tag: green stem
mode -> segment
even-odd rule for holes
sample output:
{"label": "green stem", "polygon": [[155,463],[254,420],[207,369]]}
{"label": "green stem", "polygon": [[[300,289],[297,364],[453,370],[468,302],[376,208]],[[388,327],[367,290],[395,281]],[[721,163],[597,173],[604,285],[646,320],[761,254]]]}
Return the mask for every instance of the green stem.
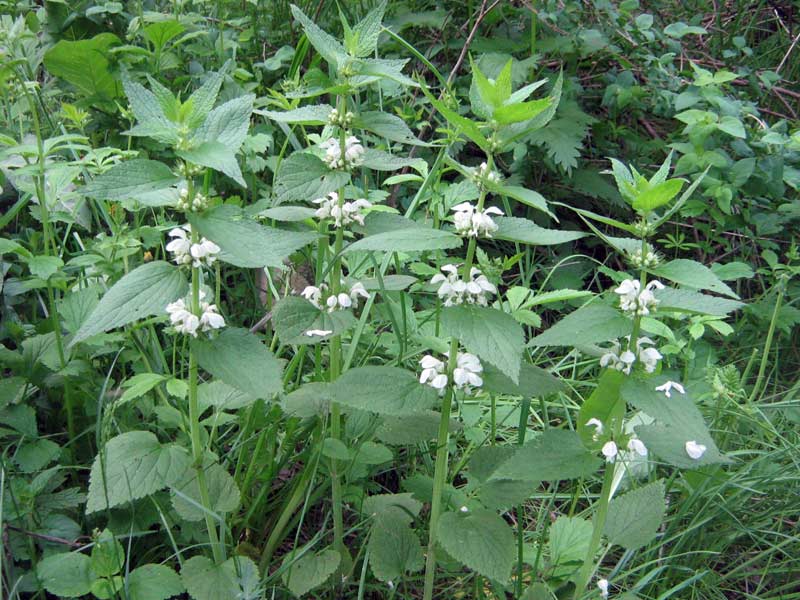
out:
{"label": "green stem", "polygon": [[[448,386],[442,404],[440,421],[437,438],[437,450],[435,462],[432,501],[429,519],[429,536],[426,563],[423,600],[432,600],[436,563],[435,547],[436,541],[436,527],[442,507],[442,494],[446,481],[448,470],[449,440],[449,425],[453,392],[453,386]],[[452,339],[450,346],[450,354],[448,362],[448,380],[452,380],[452,374],[456,365],[458,349],[458,339]]]}
{"label": "green stem", "polygon": [[776,325],[778,316],[782,305],[785,291],[785,278],[781,278],[778,287],[778,292],[776,302],[771,319],[759,368],[754,387],[747,401],[748,406],[752,405],[762,386],[765,374]]}
{"label": "green stem", "polygon": [[606,466],[603,483],[595,517],[593,520],[593,531],[586,557],[582,566],[575,580],[576,585],[574,598],[577,600],[582,596],[595,570],[595,556],[600,545],[601,540],[610,502],[614,476],[614,464],[610,463]]}
{"label": "green stem", "polygon": [[[204,449],[201,437],[200,412],[198,402],[198,366],[196,354],[190,343],[189,356],[189,418],[193,465],[195,469],[203,512],[215,564],[221,564],[224,560],[224,549],[220,543],[215,524],[211,512],[211,505],[204,468]],[[191,312],[200,317],[200,267],[193,267],[191,273]],[[192,243],[197,243],[198,234],[193,229],[192,236]]]}

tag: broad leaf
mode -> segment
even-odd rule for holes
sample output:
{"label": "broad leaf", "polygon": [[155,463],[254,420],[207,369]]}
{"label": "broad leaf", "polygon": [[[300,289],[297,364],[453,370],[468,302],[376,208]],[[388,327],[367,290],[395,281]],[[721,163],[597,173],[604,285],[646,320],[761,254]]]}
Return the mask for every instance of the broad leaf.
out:
{"label": "broad leaf", "polygon": [[327,104],[321,104],[317,105],[309,105],[285,111],[259,110],[253,111],[265,116],[274,121],[284,123],[308,125],[324,125],[328,123],[328,119],[333,107]]}
{"label": "broad leaf", "polygon": [[[327,549],[315,554],[310,552],[294,562],[284,573],[282,577],[284,583],[295,596],[302,596],[325,583],[338,569],[341,561],[341,554],[335,550]],[[288,554],[286,561],[291,560],[292,555]]]}
{"label": "broad leaf", "polygon": [[700,293],[686,289],[677,289],[668,287],[656,292],[655,296],[659,301],[658,310],[663,311],[669,311],[684,312],[720,316],[725,316],[744,307],[745,303]]}
{"label": "broad leaf", "polygon": [[121,90],[110,69],[110,62],[108,56],[110,47],[120,44],[119,38],[111,33],[102,33],[88,40],[71,41],[63,39],[47,50],[44,56],[44,64],[50,74],[63,79],[76,87],[89,99],[107,103],[120,95]]}
{"label": "broad leaf", "polygon": [[84,193],[89,197],[98,199],[121,200],[133,199],[146,206],[156,206],[170,203],[170,195],[158,196],[151,194],[171,187],[177,183],[179,179],[168,166],[159,161],[144,159],[135,159],[115,165],[105,172],[95,177],[84,189]]}
{"label": "broad leaf", "polygon": [[597,386],[589,397],[581,406],[578,419],[578,431],[584,443],[589,447],[595,441],[594,437],[597,432],[595,427],[586,425],[587,421],[594,418],[599,420],[606,427],[610,428],[614,422],[620,422],[625,416],[625,404],[620,395],[620,387],[626,379],[626,375],[619,371],[612,369],[606,369],[602,374]]}
{"label": "broad leaf", "polygon": [[585,448],[576,432],[556,429],[548,429],[520,448],[492,474],[492,479],[511,479],[525,481],[555,481],[586,476],[596,471],[602,461]]}
{"label": "broad leaf", "polygon": [[584,306],[569,314],[547,330],[530,341],[530,346],[575,346],[615,340],[631,333],[632,327],[631,321],[616,309],[604,304],[594,303]]}
{"label": "broad leaf", "polygon": [[243,187],[247,187],[235,156],[235,151],[233,151],[225,145],[217,141],[207,141],[188,149],[184,150],[180,149],[176,151],[177,155],[190,163],[204,166],[218,171],[226,175]]}
{"label": "broad leaf", "polygon": [[389,231],[368,236],[347,246],[344,252],[365,251],[408,252],[457,248],[463,244],[461,238],[447,231],[419,226],[415,226],[399,230]]}
{"label": "broad leaf", "polygon": [[257,336],[244,329],[236,328],[225,328],[220,335],[211,340],[192,340],[192,346],[197,356],[197,361],[202,368],[226,383],[256,398],[270,399],[282,390],[282,364],[260,340]]}
{"label": "broad leaf", "polygon": [[353,127],[364,129],[373,133],[380,137],[396,142],[413,145],[429,145],[416,138],[416,137],[406,123],[398,116],[379,111],[367,111],[358,114],[354,120]]}
{"label": "broad leaf", "polygon": [[184,592],[184,586],[178,574],[167,566],[159,564],[147,564],[133,570],[129,573],[127,581],[130,600],[166,600]]}
{"label": "broad leaf", "polygon": [[221,564],[216,565],[207,557],[198,555],[190,558],[183,563],[181,574],[182,581],[193,600],[219,600],[225,598],[249,598],[256,597],[256,591],[260,585],[258,569],[251,559],[244,556],[233,556]]}
{"label": "broad leaf", "polygon": [[350,181],[350,174],[345,171],[338,171],[330,170],[321,159],[311,154],[303,152],[296,152],[281,163],[275,179],[274,192],[278,203],[300,200],[310,202],[327,194],[336,191]]}
{"label": "broad leaf", "polygon": [[693,289],[708,290],[715,292],[737,299],[738,297],[712,270],[698,262],[687,259],[676,259],[650,270],[653,274]]}
{"label": "broad leaf", "polygon": [[618,544],[629,550],[635,550],[651,542],[655,537],[662,522],[666,508],[665,499],[665,490],[663,482],[659,480],[648,484],[643,487],[630,491],[618,498],[614,498],[610,504],[603,532],[611,544]]}
{"label": "broad leaf", "polygon": [[76,552],[51,554],[40,561],[36,567],[36,574],[43,587],[52,594],[61,598],[76,598],[88,594],[92,583],[95,577],[91,570],[91,562],[89,556]]}
{"label": "broad leaf", "polygon": [[[238,508],[240,500],[240,492],[232,476],[218,462],[207,462],[203,468],[211,505],[206,508],[219,515],[233,512]],[[202,500],[196,470],[191,468],[173,487],[172,504],[179,516],[186,521],[200,521],[208,514],[202,507]]]}
{"label": "broad leaf", "polygon": [[[351,311],[322,311],[303,298],[293,296],[289,296],[280,300],[273,309],[273,320],[276,332],[282,344],[298,345],[315,344],[346,331],[356,324],[356,320]],[[305,333],[311,330],[331,332],[325,336],[316,335],[310,336]]]}
{"label": "broad leaf", "polygon": [[577,517],[560,516],[550,527],[548,545],[550,560],[554,568],[556,577],[567,578],[579,569],[589,550],[593,527],[590,521]]}
{"label": "broad leaf", "polygon": [[176,266],[160,261],[141,265],[120,279],[103,297],[71,341],[70,346],[99,333],[123,326],[149,316],[166,313],[166,305],[187,294],[188,285],[184,276]]}
{"label": "broad leaf", "polygon": [[499,229],[491,235],[499,239],[534,245],[556,245],[576,240],[587,236],[589,234],[578,231],[554,230],[543,228],[526,219],[513,217],[495,217],[494,220]]}
{"label": "broad leaf", "polygon": [[484,365],[483,380],[483,389],[493,393],[527,397],[543,397],[566,389],[565,384],[558,378],[545,370],[523,361],[520,368],[518,383],[515,383],[499,369],[490,364]]}
{"label": "broad leaf", "polygon": [[492,580],[502,584],[508,583],[516,552],[516,546],[513,533],[509,525],[493,511],[479,509],[465,513],[452,511],[443,513],[436,524],[437,530],[437,540],[447,553],[471,569]]}
{"label": "broad leaf", "polygon": [[437,394],[433,388],[419,383],[415,374],[397,367],[367,366],[349,370],[333,383],[330,389],[332,399],[345,406],[386,415],[400,416],[413,414],[427,410],[436,402]]}
{"label": "broad leaf", "polygon": [[443,334],[459,339],[467,350],[499,369],[515,383],[519,382],[520,365],[524,348],[524,335],[521,327],[511,315],[496,309],[471,305],[464,305],[444,308],[441,314],[441,326]]}
{"label": "broad leaf", "polygon": [[186,449],[176,444],[162,445],[153,433],[145,431],[132,431],[116,436],[107,442],[103,451],[96,456],[91,470],[89,490],[86,506],[87,514],[113,507],[141,498],[173,484],[179,480],[190,466],[191,460]]}
{"label": "broad leaf", "polygon": [[347,52],[342,44],[332,36],[321,29],[310,19],[295,5],[291,5],[291,11],[296,20],[300,22],[308,40],[317,51],[332,67],[337,68],[343,64],[348,58]]}
{"label": "broad leaf", "polygon": [[372,525],[368,546],[370,567],[377,578],[385,582],[396,580],[406,575],[420,570],[424,563],[423,553],[419,538],[410,525],[408,516],[399,506],[379,512]]}
{"label": "broad leaf", "polygon": [[200,234],[211,240],[221,248],[220,259],[238,267],[282,267],[285,258],[302,247],[316,240],[318,236],[313,232],[288,231],[265,226],[246,216],[239,207],[231,205],[222,205],[202,214],[190,216],[190,221]]}
{"label": "broad leaf", "polygon": [[633,199],[632,206],[636,210],[646,214],[658,208],[667,204],[679,194],[684,182],[682,179],[671,179],[653,186],[640,193]]}

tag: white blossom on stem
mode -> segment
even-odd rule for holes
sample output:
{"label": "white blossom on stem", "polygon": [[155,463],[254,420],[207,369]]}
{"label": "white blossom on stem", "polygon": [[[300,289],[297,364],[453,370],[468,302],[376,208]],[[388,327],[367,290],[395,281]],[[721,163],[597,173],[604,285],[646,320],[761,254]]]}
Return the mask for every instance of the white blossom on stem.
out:
{"label": "white blossom on stem", "polygon": [[467,237],[482,237],[491,238],[493,232],[497,231],[498,226],[491,217],[491,215],[503,216],[503,211],[495,207],[490,207],[482,211],[477,210],[476,206],[468,202],[463,202],[451,208],[455,213],[453,217],[456,232]]}
{"label": "white blossom on stem", "polygon": [[627,448],[629,452],[638,454],[640,456],[647,456],[648,451],[644,443],[640,440],[636,438],[632,438],[628,441]]}
{"label": "white blossom on stem", "polygon": [[339,139],[335,138],[331,138],[319,145],[325,151],[325,155],[324,159],[329,168],[334,169],[348,169],[362,164],[365,150],[358,138],[354,136],[348,136],[345,141],[344,157],[342,154],[341,145]]}
{"label": "white blossom on stem", "polygon": [[651,313],[651,309],[655,309],[659,302],[655,297],[653,290],[659,290],[665,287],[660,281],[654,280],[650,282],[646,285],[644,290],[642,290],[640,281],[633,279],[626,279],[613,291],[620,296],[620,308],[624,311],[628,312],[634,315],[645,316]]}
{"label": "white blossom on stem", "polygon": [[463,389],[468,393],[472,392],[472,388],[478,388],[482,386],[483,380],[479,374],[483,372],[483,368],[477,356],[469,353],[462,353],[460,351],[457,355],[457,362],[456,367],[453,372],[453,377],[454,383],[457,389]]}
{"label": "white blossom on stem", "polygon": [[200,325],[200,321],[198,317],[191,312],[186,305],[183,299],[180,299],[167,305],[166,310],[169,315],[171,323],[177,333],[197,337],[197,331]]}
{"label": "white blossom on stem", "polygon": [[613,441],[608,441],[602,446],[601,452],[605,458],[607,463],[614,463],[617,457],[618,453],[618,449],[617,444]]}
{"label": "white blossom on stem", "polygon": [[320,207],[315,211],[315,215],[319,220],[329,219],[333,219],[335,227],[339,227],[346,226],[354,222],[364,226],[364,216],[361,211],[366,208],[370,208],[373,205],[365,199],[359,199],[352,201],[346,201],[339,205],[339,195],[335,192],[331,192],[327,196],[315,199],[312,202]]}
{"label": "white blossom on stem", "polygon": [[168,235],[173,238],[166,246],[166,250],[173,254],[173,260],[178,266],[190,265],[196,268],[203,266],[210,266],[215,262],[220,251],[220,247],[213,242],[204,237],[200,238],[199,242],[193,244],[191,241],[191,234],[192,230],[190,225],[186,224],[181,227],[175,228],[169,231]]}
{"label": "white blossom on stem", "polygon": [[462,304],[477,304],[483,306],[488,305],[487,294],[496,294],[498,289],[474,266],[470,271],[470,281],[465,281],[459,278],[457,265],[448,264],[441,267],[441,271],[446,274],[436,274],[429,283],[436,284],[441,284],[436,292],[443,301],[445,306],[450,306]]}
{"label": "white blossom on stem", "polygon": [[446,364],[440,360],[431,355],[425,355],[420,361],[419,365],[423,368],[419,380],[421,384],[426,384],[438,390],[442,395],[448,383],[448,378],[446,372]]}

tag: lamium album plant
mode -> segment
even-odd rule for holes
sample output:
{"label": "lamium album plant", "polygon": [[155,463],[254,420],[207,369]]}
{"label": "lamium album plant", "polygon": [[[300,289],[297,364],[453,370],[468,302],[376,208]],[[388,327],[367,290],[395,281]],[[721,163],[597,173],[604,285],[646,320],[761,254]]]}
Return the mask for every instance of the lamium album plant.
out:
{"label": "lamium album plant", "polygon": [[[779,280],[767,340],[756,345],[743,373],[712,353],[744,309],[741,262],[705,264],[700,254],[677,252],[674,234],[710,190],[724,214],[733,214],[719,188],[719,162],[687,161],[711,136],[691,110],[678,114],[694,143],[666,145],[657,162],[593,152],[594,171],[573,176],[560,137],[581,121],[576,101],[584,86],[568,61],[540,61],[534,12],[528,57],[522,61],[472,38],[495,8],[483,3],[448,77],[436,65],[446,40],[421,53],[393,3],[382,1],[321,11],[325,3],[202,5],[215,16],[212,32],[190,3],[106,3],[69,18],[51,6],[0,19],[4,100],[0,166],[16,200],[1,222],[2,344],[0,503],[3,598],[123,598],[131,600],[293,598],[515,598],[521,600],[682,597],[702,577],[681,534],[697,504],[763,485],[749,480],[712,495],[748,457],[741,443],[757,426],[734,421],[738,409],[758,423],[754,398],[768,389],[770,349],[790,316],[794,255],[769,267]],[[697,103],[718,103],[725,77],[709,82],[695,66]],[[89,23],[110,28],[93,36],[54,37],[56,29],[76,32]],[[292,46],[252,39],[293,27]],[[572,186],[594,189],[591,204],[571,198]],[[558,173],[554,188],[539,186],[546,171]],[[732,136],[730,114],[713,123]],[[773,420],[759,426],[778,444]],[[666,73],[675,55],[659,58]],[[75,98],[58,99],[59,84]],[[522,15],[512,2],[502,14]]]}

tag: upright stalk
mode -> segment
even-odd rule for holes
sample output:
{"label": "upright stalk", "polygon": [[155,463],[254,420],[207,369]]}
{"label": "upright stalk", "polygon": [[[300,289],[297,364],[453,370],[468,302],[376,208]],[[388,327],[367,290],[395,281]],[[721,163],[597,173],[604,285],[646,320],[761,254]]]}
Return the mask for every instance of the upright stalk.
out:
{"label": "upright stalk", "polygon": [[[197,359],[194,349],[190,343],[189,350],[189,419],[193,464],[196,474],[204,516],[214,560],[216,564],[221,564],[224,560],[224,550],[218,537],[215,523],[211,513],[211,505],[204,468],[204,449],[201,436],[200,413],[198,403],[198,368]],[[200,313],[200,267],[193,266],[191,270],[191,312],[199,317]],[[191,236],[193,245],[198,242],[198,235],[193,228]]]}
{"label": "upright stalk", "polygon": [[[443,398],[439,428],[437,438],[437,450],[434,469],[434,476],[431,509],[429,520],[429,536],[426,560],[423,600],[432,600],[436,563],[435,547],[436,543],[436,527],[441,512],[442,494],[448,473],[449,439],[449,424],[451,408],[453,397],[453,372],[456,368],[459,343],[455,337],[450,344],[447,374],[449,384]],[[468,245],[467,254],[462,270],[462,276],[465,281],[469,280],[476,249],[476,237],[470,237]],[[483,211],[486,195],[485,186],[481,185],[477,207],[477,211]],[[487,154],[487,161],[488,173],[493,169],[493,155]]]}

